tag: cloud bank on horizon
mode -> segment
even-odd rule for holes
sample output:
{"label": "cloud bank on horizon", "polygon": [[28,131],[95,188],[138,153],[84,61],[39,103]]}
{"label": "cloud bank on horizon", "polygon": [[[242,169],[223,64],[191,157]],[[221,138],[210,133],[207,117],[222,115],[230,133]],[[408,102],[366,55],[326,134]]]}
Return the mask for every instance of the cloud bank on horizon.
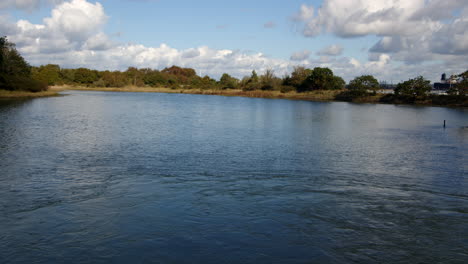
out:
{"label": "cloud bank on horizon", "polygon": [[[261,72],[271,68],[280,76],[291,71],[294,66],[301,65],[308,67],[329,67],[337,74],[348,80],[362,74],[372,74],[381,80],[402,80],[421,75],[435,81],[441,72],[458,73],[468,69],[468,0],[324,0],[319,7],[305,4],[298,6],[296,14],[284,14],[285,18],[289,17],[300,28],[303,39],[316,42],[325,36],[333,36],[335,44],[325,45],[315,49],[289,50],[290,58],[284,58],[264,55],[261,50],[254,52],[243,50],[218,49],[202,46],[185,49],[175,49],[164,43],[155,46],[151,46],[135,43],[128,44],[118,41],[104,30],[110,20],[103,4],[84,0],[5,0],[0,3],[0,34],[8,36],[11,41],[16,43],[20,52],[34,65],[53,63],[66,67],[85,67],[98,69],[123,70],[130,66],[160,69],[174,65],[194,68],[200,74],[217,78],[226,72],[238,77],[248,75],[254,69]],[[20,19],[15,22],[7,12],[18,9],[25,10],[27,14],[44,5],[52,6],[50,14],[43,18],[41,23],[33,23],[27,19]],[[361,39],[368,42],[371,35],[374,43],[364,43],[371,48],[361,51],[367,55],[367,59],[359,59],[346,51],[350,48],[343,44],[349,39]],[[277,22],[270,21],[256,26],[273,30],[278,29]]]}

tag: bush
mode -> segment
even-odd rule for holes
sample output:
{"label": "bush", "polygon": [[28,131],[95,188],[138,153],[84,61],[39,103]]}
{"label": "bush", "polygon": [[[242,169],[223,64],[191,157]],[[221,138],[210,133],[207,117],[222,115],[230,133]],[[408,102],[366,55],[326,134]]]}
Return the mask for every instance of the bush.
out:
{"label": "bush", "polygon": [[33,79],[29,77],[25,76],[12,76],[8,78],[3,78],[4,81],[0,85],[0,89],[15,91],[22,91],[37,92],[46,91],[48,88],[47,84]]}
{"label": "bush", "polygon": [[286,93],[291,92],[296,90],[297,89],[293,86],[285,85],[283,86],[281,86],[280,91],[282,93]]}
{"label": "bush", "polygon": [[360,89],[358,90],[350,90],[344,91],[336,95],[335,98],[336,100],[345,101],[352,101],[356,99],[361,98],[372,95],[365,90],[360,90]]}
{"label": "bush", "polygon": [[462,106],[467,107],[468,105],[468,97],[466,96],[452,95],[430,95],[430,98],[433,104],[438,105],[445,105],[458,106]]}
{"label": "bush", "polygon": [[417,77],[418,78],[408,80],[398,84],[394,91],[396,96],[405,96],[420,97],[424,97],[430,92],[432,88],[430,84],[430,81],[425,79],[421,76]]}

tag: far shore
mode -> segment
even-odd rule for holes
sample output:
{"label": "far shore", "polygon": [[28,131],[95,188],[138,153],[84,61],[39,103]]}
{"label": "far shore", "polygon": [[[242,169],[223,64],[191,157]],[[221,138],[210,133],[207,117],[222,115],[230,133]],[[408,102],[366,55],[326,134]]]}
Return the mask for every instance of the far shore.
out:
{"label": "far shore", "polygon": [[[61,91],[70,90],[95,91],[120,92],[170,93],[189,94],[212,95],[245,97],[258,98],[281,99],[329,102],[336,101],[342,101],[336,99],[337,95],[347,90],[318,90],[301,93],[294,91],[284,93],[280,91],[266,91],[262,90],[246,91],[239,89],[191,89],[177,88],[155,87],[139,87],[135,86],[115,87],[92,87],[69,85],[58,85],[54,86],[50,86],[47,91],[39,92],[13,91],[0,90],[0,99],[24,99],[59,96]],[[351,102],[356,103],[373,103],[396,104],[404,104],[406,103],[396,101],[394,102],[381,102],[385,94],[376,94],[376,95],[353,99]],[[466,101],[463,105],[457,104],[437,104],[427,100],[406,104],[410,105],[431,106],[456,107],[466,107]]]}
{"label": "far shore", "polygon": [[[305,100],[312,101],[336,101],[334,96],[346,90],[321,90],[299,93],[295,91],[284,93],[277,91],[266,91],[260,90],[248,91],[244,91],[240,89],[191,89],[175,88],[175,89],[163,87],[138,87],[134,86],[118,87],[90,87],[66,85],[60,86],[52,86],[51,90],[73,90],[96,91],[123,92],[142,92],[165,93],[181,93],[190,94],[213,95],[230,96],[247,97],[260,98]],[[377,103],[380,97],[380,95],[374,96]]]}

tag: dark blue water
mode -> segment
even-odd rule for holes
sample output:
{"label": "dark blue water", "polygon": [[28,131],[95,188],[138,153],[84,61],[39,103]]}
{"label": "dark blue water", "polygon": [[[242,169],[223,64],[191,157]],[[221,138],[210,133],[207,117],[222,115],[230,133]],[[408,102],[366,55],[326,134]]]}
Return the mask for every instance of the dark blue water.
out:
{"label": "dark blue water", "polygon": [[[430,107],[292,101],[196,95],[92,92],[69,92],[69,96],[16,102],[0,102],[0,263],[468,263],[468,127],[468,110]],[[442,128],[443,120],[447,120],[447,129]]]}

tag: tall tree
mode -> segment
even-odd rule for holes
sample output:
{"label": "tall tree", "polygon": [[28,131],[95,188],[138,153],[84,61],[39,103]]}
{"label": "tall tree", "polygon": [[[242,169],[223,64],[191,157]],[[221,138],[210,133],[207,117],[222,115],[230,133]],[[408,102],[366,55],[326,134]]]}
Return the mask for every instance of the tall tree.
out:
{"label": "tall tree", "polygon": [[232,89],[237,87],[238,80],[235,78],[226,73],[224,73],[221,77],[219,83],[221,87],[221,89]]}
{"label": "tall tree", "polygon": [[291,75],[289,78],[285,78],[285,80],[283,84],[288,86],[292,86],[296,88],[299,88],[307,78],[308,77],[312,74],[312,70],[306,68],[302,66],[295,66]]}
{"label": "tall tree", "polygon": [[35,92],[42,91],[47,89],[47,85],[41,82],[39,82],[31,78],[31,67],[24,59],[19,53],[16,49],[15,44],[9,42],[6,37],[0,37],[0,89],[13,90],[26,90]]}
{"label": "tall tree", "polygon": [[315,90],[322,90],[339,89],[342,84],[342,79],[335,78],[332,70],[328,68],[315,67],[312,71],[310,75],[305,79],[298,89],[301,92]]}

